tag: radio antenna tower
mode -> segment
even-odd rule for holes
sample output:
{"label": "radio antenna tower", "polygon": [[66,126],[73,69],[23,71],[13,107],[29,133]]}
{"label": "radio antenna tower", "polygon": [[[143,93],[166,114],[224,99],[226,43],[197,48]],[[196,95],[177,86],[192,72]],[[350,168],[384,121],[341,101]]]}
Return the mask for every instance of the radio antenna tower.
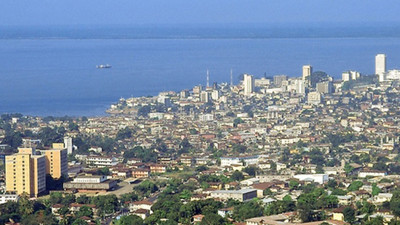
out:
{"label": "radio antenna tower", "polygon": [[233,81],[232,68],[230,71],[230,85],[233,86]]}
{"label": "radio antenna tower", "polygon": [[206,86],[207,84],[206,88],[207,87],[211,86],[209,84],[209,71],[207,68],[207,83]]}

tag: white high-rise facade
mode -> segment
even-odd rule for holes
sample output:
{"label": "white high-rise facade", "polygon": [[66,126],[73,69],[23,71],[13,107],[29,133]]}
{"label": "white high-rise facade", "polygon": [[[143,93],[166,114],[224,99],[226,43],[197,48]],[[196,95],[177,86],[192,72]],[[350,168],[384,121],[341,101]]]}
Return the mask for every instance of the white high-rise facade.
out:
{"label": "white high-rise facade", "polygon": [[305,81],[307,77],[311,76],[312,72],[312,66],[310,65],[304,65],[303,68],[302,73],[302,77],[304,81]]}
{"label": "white high-rise facade", "polygon": [[72,137],[64,137],[64,148],[68,149],[67,150],[67,154],[72,154],[73,152],[73,148]]}
{"label": "white high-rise facade", "polygon": [[385,80],[386,66],[386,55],[384,54],[377,54],[375,58],[375,74],[379,76],[379,81],[383,81]]}
{"label": "white high-rise facade", "polygon": [[251,95],[254,91],[254,79],[252,75],[244,74],[243,84],[244,86],[244,94],[247,95]]}

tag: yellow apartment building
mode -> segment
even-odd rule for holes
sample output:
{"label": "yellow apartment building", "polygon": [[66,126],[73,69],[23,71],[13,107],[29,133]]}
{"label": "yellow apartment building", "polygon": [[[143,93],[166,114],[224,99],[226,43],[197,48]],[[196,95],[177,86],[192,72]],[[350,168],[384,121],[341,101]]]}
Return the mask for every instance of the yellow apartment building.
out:
{"label": "yellow apartment building", "polygon": [[50,174],[51,175],[53,179],[58,179],[64,175],[67,175],[68,171],[68,166],[67,149],[50,149],[48,150],[38,150],[42,153],[41,154],[45,156],[46,168],[46,174]]}
{"label": "yellow apartment building", "polygon": [[18,153],[12,155],[6,156],[6,191],[15,192],[18,194],[26,193],[30,196],[35,197],[46,190],[46,163],[45,156],[39,155],[34,155],[34,150],[30,148],[21,148]]}

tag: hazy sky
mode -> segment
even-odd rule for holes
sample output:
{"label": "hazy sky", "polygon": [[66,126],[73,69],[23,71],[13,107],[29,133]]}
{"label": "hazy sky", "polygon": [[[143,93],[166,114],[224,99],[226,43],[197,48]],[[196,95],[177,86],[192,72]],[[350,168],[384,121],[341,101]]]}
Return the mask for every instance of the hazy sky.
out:
{"label": "hazy sky", "polygon": [[319,23],[325,22],[356,23],[391,22],[400,22],[400,7],[399,0],[266,0],[186,0],[143,0],[139,1],[133,0],[0,0],[0,25],[70,25],[83,24],[87,25],[118,24],[124,25],[137,24],[183,24],[224,23]]}

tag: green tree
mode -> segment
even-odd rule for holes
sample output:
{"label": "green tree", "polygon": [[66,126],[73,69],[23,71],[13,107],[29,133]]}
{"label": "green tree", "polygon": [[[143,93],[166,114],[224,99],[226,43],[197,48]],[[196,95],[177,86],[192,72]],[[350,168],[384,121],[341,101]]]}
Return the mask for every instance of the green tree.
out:
{"label": "green tree", "polygon": [[138,195],[136,193],[132,192],[130,193],[126,193],[121,195],[120,197],[120,201],[123,203],[133,201],[137,201],[138,199]]}
{"label": "green tree", "polygon": [[127,216],[123,216],[118,220],[117,220],[113,223],[116,225],[142,225],[144,221],[143,220],[142,218],[136,215],[129,215]]}
{"label": "green tree", "polygon": [[400,217],[400,190],[398,189],[392,193],[393,195],[390,201],[390,209],[397,219],[397,217]]}
{"label": "green tree", "polygon": [[49,202],[52,204],[60,204],[62,202],[63,198],[63,194],[60,192],[51,192],[50,195]]}
{"label": "green tree", "polygon": [[231,179],[235,181],[240,181],[244,179],[244,177],[242,173],[242,172],[236,170],[236,171],[233,172],[231,176]]}
{"label": "green tree", "polygon": [[377,185],[375,182],[372,186],[372,195],[374,196],[378,195],[381,191],[381,190]]}
{"label": "green tree", "polygon": [[365,222],[365,225],[382,225],[386,224],[384,222],[384,218],[380,216],[376,216],[378,217],[373,218],[370,220]]}
{"label": "green tree", "polygon": [[360,189],[363,185],[362,181],[354,181],[349,185],[348,190],[351,191],[355,191],[359,190],[359,187]]}
{"label": "green tree", "polygon": [[257,172],[259,169],[257,167],[253,166],[250,166],[246,167],[241,171],[245,172],[251,176],[255,176]]}
{"label": "green tree", "polygon": [[289,184],[290,189],[294,189],[294,190],[298,189],[299,186],[299,182],[296,180],[291,180],[290,179]]}
{"label": "green tree", "polygon": [[238,124],[244,123],[244,121],[239,117],[237,118],[235,118],[233,122],[233,126],[236,127],[237,127]]}
{"label": "green tree", "polygon": [[365,200],[362,204],[361,210],[360,208],[361,213],[364,213],[369,215],[373,214],[375,210],[375,206],[372,204],[366,201]]}
{"label": "green tree", "polygon": [[93,212],[92,208],[91,208],[87,206],[84,206],[80,207],[79,211],[75,213],[75,215],[78,219],[79,218],[84,216],[92,218],[93,214]]}
{"label": "green tree", "polygon": [[76,202],[80,204],[89,204],[90,202],[90,197],[89,197],[85,195],[80,195],[80,196],[76,198]]}
{"label": "green tree", "polygon": [[79,218],[75,220],[72,224],[73,225],[88,225],[88,223],[84,220]]}
{"label": "green tree", "polygon": [[111,173],[108,167],[103,167],[98,169],[97,168],[96,174],[99,175],[110,175]]}
{"label": "green tree", "polygon": [[29,200],[29,196],[27,194],[23,194],[20,198],[18,203],[19,207],[18,206],[18,211],[22,218],[24,218],[32,214],[33,214],[34,211],[33,202]]}
{"label": "green tree", "polygon": [[214,213],[209,213],[205,214],[201,222],[200,221],[200,225],[222,225],[227,224],[227,221],[219,215]]}
{"label": "green tree", "polygon": [[143,106],[138,109],[138,111],[137,115],[140,116],[147,117],[148,115],[151,111],[151,107],[147,105]]}
{"label": "green tree", "polygon": [[131,138],[134,133],[134,131],[128,127],[124,127],[126,128],[121,129],[117,132],[116,139],[117,140],[122,140]]}
{"label": "green tree", "polygon": [[240,221],[244,221],[245,219],[262,216],[263,212],[263,208],[255,201],[250,201],[236,206],[234,207],[234,211],[232,217],[236,220]]}
{"label": "green tree", "polygon": [[349,223],[351,224],[354,223],[355,219],[356,219],[355,216],[355,211],[354,209],[350,207],[347,207],[343,209],[344,220]]}

